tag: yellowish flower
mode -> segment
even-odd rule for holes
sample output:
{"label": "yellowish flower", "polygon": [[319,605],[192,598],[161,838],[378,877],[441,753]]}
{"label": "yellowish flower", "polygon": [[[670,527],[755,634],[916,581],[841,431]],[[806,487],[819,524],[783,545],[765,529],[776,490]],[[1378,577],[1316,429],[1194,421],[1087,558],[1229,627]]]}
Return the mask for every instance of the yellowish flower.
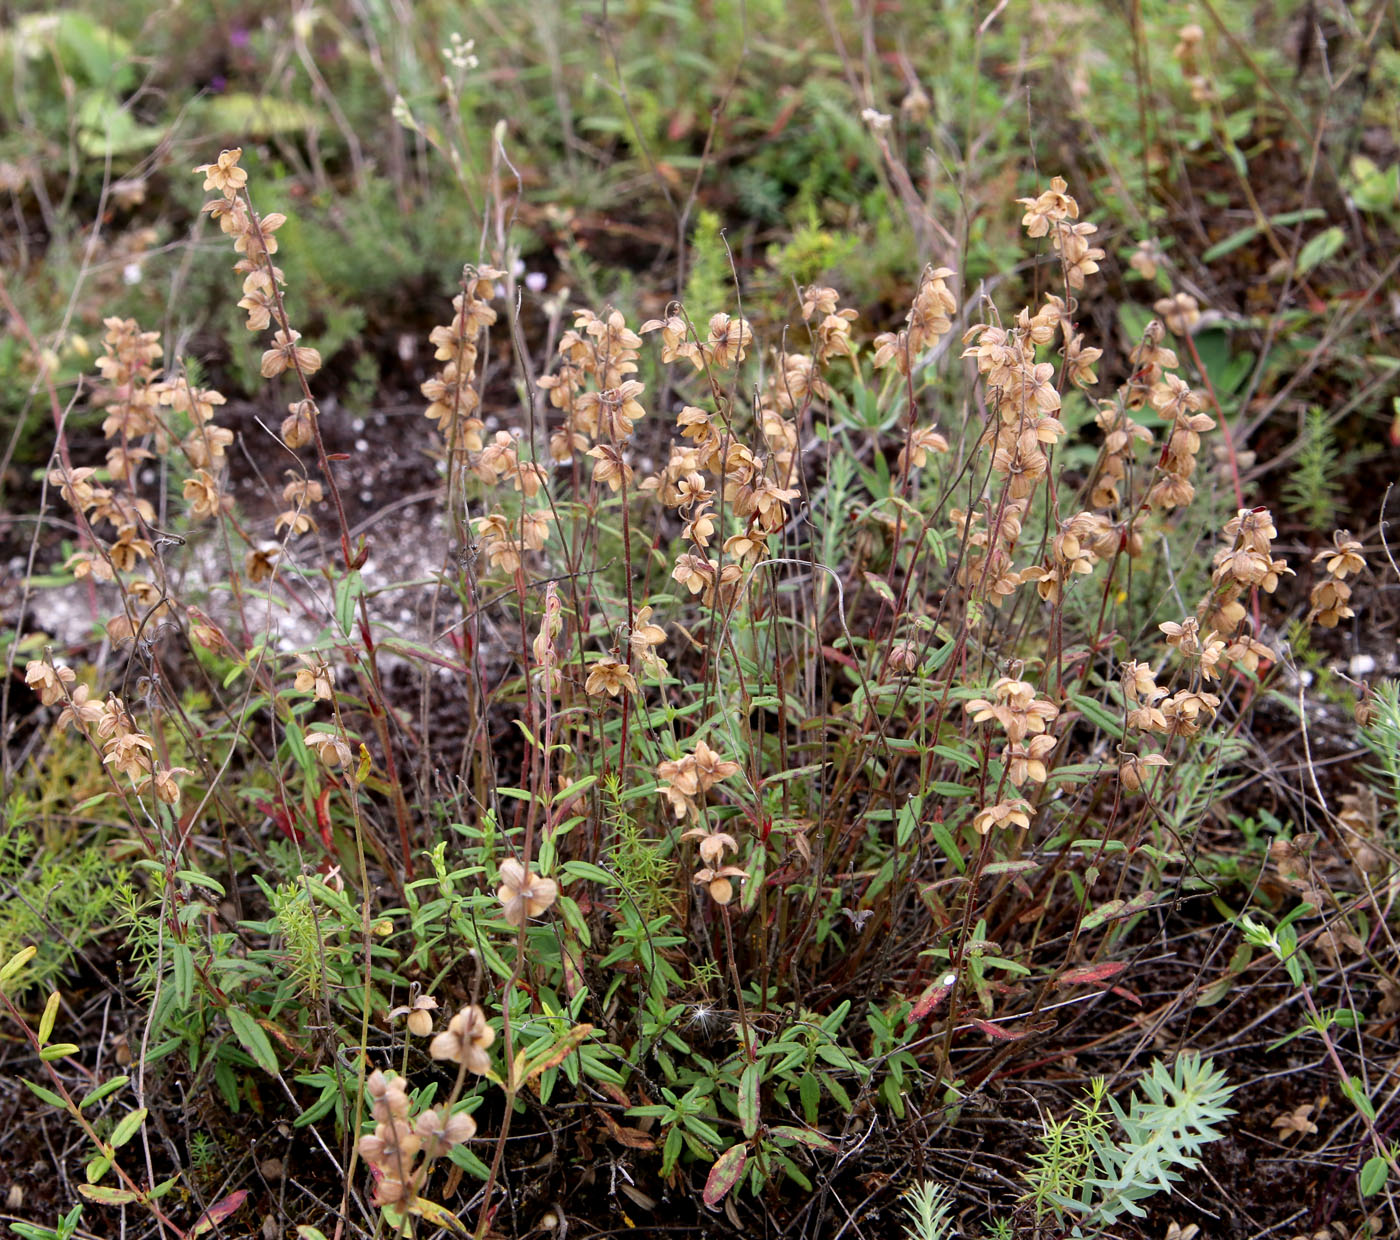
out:
{"label": "yellowish flower", "polygon": [[734,893],[732,879],[750,877],[745,870],[732,865],[718,868],[705,867],[697,871],[693,877],[693,882],[706,886],[711,897],[717,904],[726,905],[732,901]]}
{"label": "yellowish flower", "polygon": [[433,1021],[432,1012],[439,1007],[437,1000],[429,995],[418,995],[410,1006],[400,1006],[391,1010],[388,1015],[391,1020],[401,1016],[407,1016],[406,1024],[409,1032],[419,1037],[426,1037],[432,1030]]}
{"label": "yellowish flower", "polygon": [[223,149],[215,163],[204,164],[196,167],[193,172],[205,174],[204,190],[216,190],[231,200],[246,184],[248,177],[247,171],[238,166],[242,153],[242,148]]}
{"label": "yellowish flower", "polygon": [[304,376],[309,377],[321,368],[321,356],[315,348],[295,344],[300,338],[300,333],[294,330],[289,332],[280,330],[274,334],[272,347],[264,352],[261,359],[260,371],[264,378],[274,378],[290,368],[295,368]]}
{"label": "yellowish flower", "polygon": [[1043,237],[1048,233],[1052,222],[1067,218],[1076,220],[1080,210],[1075,199],[1067,193],[1067,183],[1061,176],[1052,177],[1051,187],[1036,198],[1024,198],[1015,200],[1029,209],[1021,220],[1031,238]]}
{"label": "yellowish flower", "polygon": [[220,503],[220,494],[216,480],[206,469],[199,469],[194,476],[186,479],[183,484],[183,495],[190,505],[190,515],[196,519],[204,519],[214,515],[218,511]]}
{"label": "yellowish flower", "polygon": [[480,1006],[473,1004],[462,1007],[451,1019],[447,1029],[435,1036],[429,1046],[429,1053],[434,1059],[450,1061],[463,1065],[470,1071],[478,1075],[484,1075],[490,1071],[490,1061],[486,1052],[495,1040],[495,1032]]}
{"label": "yellowish flower", "polygon": [[606,692],[609,696],[618,697],[624,692],[637,693],[637,684],[634,676],[626,664],[610,656],[606,656],[591,665],[585,684],[585,691],[590,695],[597,695]]}
{"label": "yellowish flower", "polygon": [[90,700],[90,686],[81,683],[73,689],[70,698],[56,720],[56,726],[61,729],[78,723],[85,731],[88,724],[96,723],[103,716],[103,707],[100,702]]}
{"label": "yellowish flower", "polygon": [[737,852],[738,848],[737,840],[726,833],[709,831],[703,828],[695,827],[683,833],[681,839],[697,838],[699,842],[698,849],[705,866],[714,867],[722,863],[725,850]]}
{"label": "yellowish flower", "polygon": [[76,675],[70,668],[60,665],[56,666],[41,660],[31,660],[26,664],[25,682],[37,693],[43,705],[52,705],[65,699],[66,695],[62,686],[76,682]]}
{"label": "yellowish flower", "polygon": [[503,915],[510,924],[520,926],[529,918],[540,916],[552,906],[558,895],[557,883],[552,879],[536,876],[516,859],[508,858],[500,864],[500,884],[496,894],[503,907]]}
{"label": "yellowish flower", "polygon": [[114,736],[105,743],[103,762],[138,783],[151,773],[153,766],[151,755],[154,749],[154,744],[150,737],[138,732],[131,731]]}
{"label": "yellowish flower", "polygon": [[995,827],[1009,828],[1013,826],[1028,830],[1030,824],[1030,806],[1024,799],[1016,798],[986,807],[979,811],[973,819],[973,827],[980,834],[985,835]]}
{"label": "yellowish flower", "polygon": [[593,473],[594,480],[608,486],[609,490],[615,492],[631,481],[633,474],[631,466],[626,463],[619,452],[609,444],[602,444],[592,448],[585,454],[597,461]]}
{"label": "yellowish flower", "polygon": [[1159,753],[1139,755],[1124,752],[1120,749],[1119,777],[1125,789],[1132,794],[1139,791],[1147,780],[1149,770],[1156,768],[1168,767],[1172,764]]}
{"label": "yellowish flower", "polygon": [[297,671],[294,684],[295,690],[299,692],[311,692],[319,700],[331,700],[333,696],[333,689],[327,664],[319,658],[299,654],[298,658],[305,665]]}
{"label": "yellowish flower", "polygon": [[306,735],[306,744],[317,752],[317,756],[328,767],[335,768],[348,766],[351,761],[351,751],[347,742],[340,736],[326,732],[318,731]]}

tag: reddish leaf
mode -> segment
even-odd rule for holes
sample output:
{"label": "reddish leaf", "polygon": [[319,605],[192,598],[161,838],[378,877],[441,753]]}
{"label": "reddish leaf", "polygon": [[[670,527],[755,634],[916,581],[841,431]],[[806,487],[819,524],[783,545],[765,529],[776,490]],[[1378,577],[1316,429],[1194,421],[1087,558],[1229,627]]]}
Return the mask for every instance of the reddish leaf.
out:
{"label": "reddish leaf", "polygon": [[703,1199],[706,1206],[712,1209],[717,1206],[741,1179],[746,1165],[748,1153],[747,1144],[741,1143],[729,1148],[717,1158],[708,1175],[703,1193]]}
{"label": "reddish leaf", "polygon": [[788,99],[771,125],[769,130],[765,136],[769,139],[775,138],[782,133],[801,104],[803,96],[800,92],[792,91]]}
{"label": "reddish leaf", "polygon": [[329,809],[329,800],[331,789],[326,786],[317,798],[315,804],[316,817],[321,840],[328,851],[333,849],[332,826]]}
{"label": "reddish leaf", "polygon": [[976,1017],[970,1017],[972,1023],[985,1034],[992,1038],[1000,1040],[1018,1040],[1026,1036],[1025,1032],[1016,1032]]}
{"label": "reddish leaf", "polygon": [[265,800],[259,800],[254,803],[256,809],[271,819],[276,826],[290,839],[295,843],[300,844],[304,842],[305,836],[303,832],[294,825],[290,816],[284,807],[276,806]]}
{"label": "reddish leaf", "polygon": [[224,1222],[241,1208],[249,1195],[249,1190],[241,1189],[233,1192],[207,1209],[195,1223],[188,1234],[193,1237],[210,1230],[217,1224]]}
{"label": "reddish leaf", "polygon": [[620,1125],[611,1115],[599,1108],[594,1109],[603,1120],[611,1137],[624,1147],[650,1152],[655,1150],[656,1146],[655,1138],[639,1129]]}
{"label": "reddish leaf", "polygon": [[952,988],[952,983],[944,984],[941,980],[929,984],[912,1007],[907,1020],[911,1024],[916,1024],[926,1018],[945,1000]]}
{"label": "reddish leaf", "polygon": [[1086,984],[1099,984],[1115,976],[1127,967],[1125,962],[1107,962],[1068,970],[1057,979],[1055,985],[1066,986]]}

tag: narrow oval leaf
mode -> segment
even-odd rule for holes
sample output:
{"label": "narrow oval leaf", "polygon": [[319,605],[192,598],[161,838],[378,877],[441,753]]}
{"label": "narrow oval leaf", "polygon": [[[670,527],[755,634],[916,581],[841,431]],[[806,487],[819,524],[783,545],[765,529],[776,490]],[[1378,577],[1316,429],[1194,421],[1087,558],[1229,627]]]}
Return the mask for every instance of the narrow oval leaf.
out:
{"label": "narrow oval leaf", "polygon": [[1384,1185],[1388,1177],[1389,1169],[1386,1159],[1379,1154],[1369,1159],[1363,1167],[1359,1177],[1359,1188],[1363,1197],[1373,1195]]}
{"label": "narrow oval leaf", "polygon": [[212,1229],[217,1224],[224,1222],[241,1208],[249,1195],[249,1190],[241,1189],[233,1192],[207,1209],[194,1224],[189,1233],[192,1238]]}
{"label": "narrow oval leaf", "polygon": [[60,993],[56,990],[50,994],[40,1021],[38,1032],[38,1039],[41,1047],[47,1044],[53,1030],[57,1014],[61,1001]]}
{"label": "narrow oval leaf", "polygon": [[226,1015],[238,1041],[260,1067],[271,1075],[277,1075],[278,1066],[275,1054],[267,1034],[250,1014],[243,1009],[230,1005],[226,1010]]}
{"label": "narrow oval leaf", "polygon": [[1055,984],[1059,986],[1068,986],[1084,984],[1100,984],[1115,976],[1127,967],[1125,962],[1105,962],[1098,964],[1069,969],[1056,980]]}
{"label": "narrow oval leaf", "polygon": [[195,982],[195,970],[192,950],[188,944],[175,943],[172,952],[173,977],[177,999],[181,1008],[188,1008],[192,1002]]}
{"label": "narrow oval leaf", "polygon": [[61,1110],[69,1110],[68,1105],[61,1096],[28,1080],[23,1081],[27,1088],[43,1101]]}
{"label": "narrow oval leaf", "polygon": [[751,1063],[745,1067],[741,1075],[738,1092],[738,1114],[744,1136],[751,1140],[756,1134],[759,1118],[760,1073],[757,1063]]}
{"label": "narrow oval leaf", "polygon": [[102,1178],[111,1167],[113,1159],[107,1152],[97,1155],[86,1164],[84,1172],[88,1184],[94,1184]]}
{"label": "narrow oval leaf", "polygon": [[1017,1032],[976,1017],[971,1017],[971,1022],[987,1036],[999,1040],[1018,1040],[1026,1036],[1024,1032]]}
{"label": "narrow oval leaf", "polygon": [[56,1043],[41,1049],[40,1054],[41,1060],[47,1062],[76,1054],[81,1048],[75,1044],[71,1043]]}
{"label": "narrow oval leaf", "polygon": [[80,1184],[78,1188],[79,1193],[90,1200],[103,1204],[112,1205],[119,1205],[131,1203],[138,1200],[137,1194],[131,1190],[123,1188],[90,1184]]}
{"label": "narrow oval leaf", "polygon": [[528,1064],[518,1085],[563,1062],[592,1032],[594,1027],[590,1024],[581,1024],[570,1029],[568,1033],[550,1048]]}
{"label": "narrow oval leaf", "polygon": [[16,976],[29,962],[37,953],[37,947],[32,945],[24,948],[13,956],[0,970],[0,987],[2,987]]}
{"label": "narrow oval leaf", "polygon": [[113,1148],[119,1148],[126,1143],[137,1133],[147,1117],[148,1113],[147,1108],[142,1107],[126,1114],[118,1123],[113,1131],[110,1142]]}
{"label": "narrow oval leaf", "polygon": [[458,1217],[450,1210],[439,1204],[422,1197],[415,1197],[412,1203],[407,1207],[410,1213],[418,1215],[434,1226],[459,1235],[467,1235],[467,1229]]}
{"label": "narrow oval leaf", "polygon": [[712,1209],[717,1207],[742,1177],[747,1161],[748,1149],[746,1144],[741,1143],[731,1147],[717,1158],[708,1175],[703,1192],[703,1199],[706,1206]]}
{"label": "narrow oval leaf", "polygon": [[926,1018],[939,1006],[952,990],[952,982],[945,982],[941,978],[927,986],[909,1012],[908,1023],[916,1024]]}
{"label": "narrow oval leaf", "polygon": [[770,1135],[781,1142],[793,1142],[815,1150],[830,1153],[836,1151],[838,1147],[831,1139],[816,1130],[799,1128],[794,1126],[780,1125],[768,1129]]}

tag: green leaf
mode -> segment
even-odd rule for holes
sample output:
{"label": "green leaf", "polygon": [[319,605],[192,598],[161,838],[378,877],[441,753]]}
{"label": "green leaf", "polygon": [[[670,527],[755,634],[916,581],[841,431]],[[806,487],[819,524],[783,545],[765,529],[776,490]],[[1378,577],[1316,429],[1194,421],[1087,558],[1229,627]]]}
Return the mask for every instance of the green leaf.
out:
{"label": "green leaf", "polygon": [[271,1075],[277,1075],[278,1064],[268,1035],[251,1015],[243,1009],[230,1005],[225,1012],[235,1036],[243,1047],[260,1067]]}
{"label": "green leaf", "polygon": [[682,1132],[678,1125],[673,1125],[669,1131],[663,1146],[662,1177],[668,1176],[676,1164],[683,1147],[684,1140]]}
{"label": "green leaf", "polygon": [[102,91],[91,91],[81,99],[76,109],[77,129],[77,144],[82,153],[89,158],[104,158],[108,156],[129,155],[154,149],[166,137],[167,131],[164,127],[138,124],[129,109],[114,97]]}
{"label": "green leaf", "polygon": [[68,1105],[62,1097],[55,1093],[28,1080],[23,1080],[25,1086],[41,1100],[54,1107],[65,1111],[69,1110]]}
{"label": "green leaf", "polygon": [[1374,1123],[1376,1116],[1375,1108],[1371,1100],[1367,1095],[1361,1083],[1355,1077],[1347,1076],[1342,1079],[1340,1086],[1342,1090],[1361,1114]]}
{"label": "green leaf", "polygon": [[322,123],[322,114],[311,107],[293,100],[276,99],[263,95],[237,91],[201,100],[199,127],[202,132],[233,137],[241,135],[270,136],[277,134],[301,132],[319,127]]}
{"label": "green leaf", "polygon": [[599,866],[586,862],[571,860],[564,863],[561,869],[562,874],[567,878],[595,882],[606,887],[612,887],[617,885],[617,880],[615,876]]}
{"label": "green leaf", "polygon": [[884,578],[871,571],[865,571],[863,575],[866,582],[884,602],[893,607],[897,603],[893,590]]}
{"label": "green leaf", "polygon": [[574,781],[554,794],[551,800],[551,804],[558,804],[567,801],[590,787],[597,782],[597,775],[591,774]]}
{"label": "green leaf", "polygon": [[95,1088],[83,1097],[78,1104],[80,1108],[84,1108],[116,1092],[129,1082],[129,1075],[120,1075],[111,1078]]}
{"label": "green leaf", "polygon": [[146,1107],[141,1107],[128,1113],[118,1122],[111,1135],[110,1144],[115,1149],[127,1143],[138,1132],[148,1116],[148,1111]]}
{"label": "green leaf", "polygon": [[1123,900],[1110,900],[1099,906],[1085,917],[1082,924],[1082,929],[1086,931],[1094,929],[1122,913],[1126,906]]}
{"label": "green leaf", "polygon": [[328,1114],[334,1106],[339,1095],[339,1088],[333,1080],[325,1086],[320,1097],[293,1121],[293,1127],[303,1127],[312,1123]]}
{"label": "green leaf", "polygon": [[[1264,229],[1258,224],[1252,224],[1209,248],[1201,255],[1201,261],[1209,264],[1241,247],[1261,234]],[[1313,219],[1325,218],[1326,213],[1323,209],[1314,207],[1305,209],[1280,213],[1268,218],[1269,225],[1276,228],[1283,227]]]}
{"label": "green leaf", "polygon": [[1072,705],[1090,722],[1110,736],[1121,736],[1123,731],[1123,719],[1111,713],[1098,701],[1083,695],[1072,694],[1069,699]]}
{"label": "green leaf", "polygon": [[172,952],[172,966],[175,992],[181,1009],[188,1009],[192,1002],[194,990],[195,973],[192,949],[185,943],[175,943]]}
{"label": "green leaf", "polygon": [[2,988],[16,976],[29,962],[37,953],[37,946],[30,945],[22,949],[11,958],[0,970],[0,988]]}
{"label": "green leaf", "polygon": [[738,1092],[737,1109],[742,1130],[746,1138],[752,1139],[757,1131],[759,1119],[760,1085],[760,1071],[758,1063],[750,1063],[744,1069],[741,1075]]}
{"label": "green leaf", "polygon": [[100,1153],[92,1158],[86,1165],[84,1170],[85,1178],[89,1184],[94,1184],[102,1178],[112,1166],[113,1159],[109,1153]]}
{"label": "green leaf", "polygon": [[78,1053],[81,1048],[77,1045],[72,1043],[56,1043],[43,1048],[40,1052],[40,1059],[47,1062],[63,1058]]}
{"label": "green leaf", "polygon": [[358,570],[352,570],[337,584],[335,596],[335,613],[337,622],[344,636],[349,636],[353,625],[355,605],[363,589],[363,583]]}
{"label": "green leaf", "polygon": [[89,1183],[78,1185],[78,1192],[88,1199],[105,1205],[119,1205],[128,1204],[139,1200],[138,1195],[130,1189],[98,1185]]}
{"label": "green leaf", "polygon": [[60,993],[56,990],[50,994],[39,1023],[38,1038],[41,1047],[47,1044],[52,1033],[61,1000]]}
{"label": "green leaf", "polygon": [[812,1072],[808,1071],[803,1074],[799,1080],[799,1093],[804,1117],[809,1124],[815,1124],[819,1117],[820,1093],[820,1083],[817,1078]]}
{"label": "green leaf", "polygon": [[408,1207],[409,1212],[419,1216],[433,1226],[460,1235],[467,1235],[467,1229],[455,1213],[441,1205],[421,1197],[415,1197]]}
{"label": "green leaf", "polygon": [[799,1144],[812,1149],[830,1153],[837,1150],[836,1144],[823,1134],[814,1130],[804,1129],[792,1126],[780,1125],[769,1129],[769,1136],[778,1141]]}
{"label": "green leaf", "polygon": [[218,897],[223,898],[226,894],[223,886],[216,880],[201,872],[186,869],[176,870],[176,877],[193,886],[208,890]]}
{"label": "green leaf", "polygon": [[1359,1177],[1359,1188],[1363,1197],[1371,1196],[1382,1188],[1386,1182],[1389,1175],[1389,1165],[1386,1159],[1380,1155],[1375,1155],[1369,1159],[1363,1167]]}
{"label": "green leaf", "polygon": [[1297,274],[1302,276],[1340,251],[1345,242],[1345,234],[1340,226],[1332,226],[1309,240],[1303,247],[1298,257]]}
{"label": "green leaf", "polygon": [[1357,209],[1373,213],[1393,213],[1400,202],[1400,164],[1393,165],[1383,170],[1374,162],[1365,156],[1356,154],[1352,159],[1349,171],[1350,192]]}

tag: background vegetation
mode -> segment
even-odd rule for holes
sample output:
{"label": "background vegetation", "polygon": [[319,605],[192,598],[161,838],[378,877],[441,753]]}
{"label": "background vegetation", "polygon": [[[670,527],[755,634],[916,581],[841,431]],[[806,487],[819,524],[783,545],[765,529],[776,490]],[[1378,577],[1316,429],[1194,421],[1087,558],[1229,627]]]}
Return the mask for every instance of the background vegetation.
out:
{"label": "background vegetation", "polygon": [[500,5],[337,0],[317,7],[243,3],[0,9],[0,374],[4,820],[0,828],[0,1183],[9,1228],[29,1240],[90,1236],[600,1235],[1378,1237],[1399,1233],[1396,577],[1386,515],[1400,442],[1395,339],[1400,183],[1400,13],[1392,3],[608,3]]}

